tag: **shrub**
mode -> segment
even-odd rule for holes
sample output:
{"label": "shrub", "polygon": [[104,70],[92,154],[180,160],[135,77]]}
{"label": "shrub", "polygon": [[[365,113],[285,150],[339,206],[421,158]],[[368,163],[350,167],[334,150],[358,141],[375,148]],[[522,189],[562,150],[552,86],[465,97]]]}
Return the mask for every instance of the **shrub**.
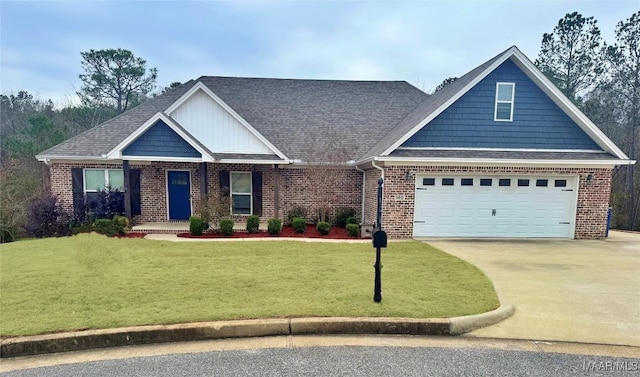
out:
{"label": "shrub", "polygon": [[256,233],[259,231],[259,227],[260,221],[259,216],[255,215],[250,215],[247,219],[246,229],[248,233]]}
{"label": "shrub", "polygon": [[348,222],[347,220],[351,217],[355,217],[356,213],[355,209],[351,208],[340,208],[337,212],[335,219],[335,224],[340,227],[345,227]]}
{"label": "shrub", "polygon": [[279,234],[281,230],[282,226],[282,222],[280,219],[276,218],[270,218],[268,221],[268,225],[267,229],[269,234],[275,236]]}
{"label": "shrub", "polygon": [[300,218],[306,218],[307,213],[306,212],[306,211],[302,206],[297,206],[288,211],[286,215],[287,219],[290,224],[293,224],[293,219],[297,217]]}
{"label": "shrub", "polygon": [[57,236],[55,237],[71,235],[70,222],[70,215],[57,204],[57,197],[50,195],[43,195],[31,201],[28,213],[28,221],[24,228],[30,236],[39,238]]}
{"label": "shrub", "polygon": [[196,236],[202,235],[204,230],[204,222],[201,217],[197,216],[190,216],[189,221],[189,228],[191,235],[195,235]]}
{"label": "shrub", "polygon": [[216,229],[219,227],[220,220],[231,215],[230,210],[231,206],[230,197],[222,195],[208,195],[205,199],[201,212],[201,216],[205,224],[205,230],[210,226]]}
{"label": "shrub", "polygon": [[348,225],[351,224],[359,224],[359,221],[357,217],[349,217],[347,220],[346,224]]}
{"label": "shrub", "polygon": [[356,223],[348,223],[346,226],[346,230],[350,237],[358,237],[360,233],[360,226]]}
{"label": "shrub", "polygon": [[294,217],[292,220],[292,225],[294,229],[297,233],[302,233],[305,231],[306,227],[306,222],[307,224],[306,218],[298,217]]}
{"label": "shrub", "polygon": [[233,229],[234,223],[232,219],[223,219],[219,221],[219,222],[221,233],[226,236],[231,236],[233,233]]}
{"label": "shrub", "polygon": [[127,217],[118,215],[115,215],[113,219],[114,223],[118,224],[120,226],[124,229],[128,229],[129,227],[129,220]]}
{"label": "shrub", "polygon": [[319,223],[318,221],[316,228],[321,235],[328,235],[331,228],[331,224],[329,222],[325,222],[321,221]]}
{"label": "shrub", "polygon": [[124,235],[124,227],[119,224],[113,219],[96,219],[94,222],[94,228],[97,233],[103,234],[109,237],[113,237],[117,235]]}

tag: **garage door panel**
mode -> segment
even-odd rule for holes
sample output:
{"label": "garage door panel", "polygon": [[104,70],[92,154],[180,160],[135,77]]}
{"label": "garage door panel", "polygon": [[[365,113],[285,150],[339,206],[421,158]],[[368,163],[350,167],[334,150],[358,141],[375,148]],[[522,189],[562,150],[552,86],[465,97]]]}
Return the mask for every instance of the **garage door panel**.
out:
{"label": "garage door panel", "polygon": [[[564,187],[554,187],[554,181],[559,177],[519,176],[506,177],[494,176],[474,177],[473,186],[460,186],[461,179],[470,177],[455,177],[453,186],[441,186],[442,179],[435,179],[436,184],[425,189],[418,184],[415,197],[414,236],[463,237],[570,237],[572,233],[575,213],[575,193],[572,188],[575,184],[575,177],[560,177],[567,182]],[[479,186],[482,178],[486,180],[491,179],[492,186]],[[537,180],[547,181],[547,187],[536,186]],[[498,186],[501,179],[510,186]],[[530,182],[528,186],[522,186],[526,181]],[[422,179],[418,177],[417,182],[421,183]],[[523,180],[518,186],[519,178]]]}

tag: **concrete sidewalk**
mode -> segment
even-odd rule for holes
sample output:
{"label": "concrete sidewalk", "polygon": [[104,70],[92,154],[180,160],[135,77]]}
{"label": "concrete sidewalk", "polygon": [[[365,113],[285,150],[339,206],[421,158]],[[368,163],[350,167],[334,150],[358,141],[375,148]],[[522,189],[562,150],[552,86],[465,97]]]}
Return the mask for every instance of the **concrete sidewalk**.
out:
{"label": "concrete sidewalk", "polygon": [[580,240],[448,240],[426,241],[430,244],[477,266],[492,280],[501,302],[512,302],[516,307],[516,315],[496,325],[471,332],[468,336],[563,341],[623,345],[640,346],[640,234],[612,231],[606,241]]}

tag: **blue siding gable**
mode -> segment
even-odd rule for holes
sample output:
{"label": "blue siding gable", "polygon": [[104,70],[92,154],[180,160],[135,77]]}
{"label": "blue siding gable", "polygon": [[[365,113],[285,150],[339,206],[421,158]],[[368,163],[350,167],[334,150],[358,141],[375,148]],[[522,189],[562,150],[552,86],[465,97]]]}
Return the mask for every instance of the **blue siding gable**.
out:
{"label": "blue siding gable", "polygon": [[201,158],[202,155],[164,122],[159,119],[155,124],[150,127],[123,151],[123,155],[132,156],[178,157],[197,158]]}
{"label": "blue siding gable", "polygon": [[[531,149],[568,149],[601,150],[599,146],[523,72],[512,60],[508,59],[434,119],[400,146],[402,147],[516,148]],[[515,82],[515,90],[513,122],[494,121],[496,82]]]}

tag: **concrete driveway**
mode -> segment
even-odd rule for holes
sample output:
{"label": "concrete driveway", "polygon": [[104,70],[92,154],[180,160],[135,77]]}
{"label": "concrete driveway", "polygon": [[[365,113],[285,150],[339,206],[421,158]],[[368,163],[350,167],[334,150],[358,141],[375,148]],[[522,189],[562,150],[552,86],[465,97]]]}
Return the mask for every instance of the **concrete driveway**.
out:
{"label": "concrete driveway", "polygon": [[429,240],[428,243],[477,266],[491,279],[502,303],[512,303],[517,307],[514,316],[496,325],[471,332],[467,336],[595,343],[640,346],[640,234],[611,231],[607,241],[567,240]]}

